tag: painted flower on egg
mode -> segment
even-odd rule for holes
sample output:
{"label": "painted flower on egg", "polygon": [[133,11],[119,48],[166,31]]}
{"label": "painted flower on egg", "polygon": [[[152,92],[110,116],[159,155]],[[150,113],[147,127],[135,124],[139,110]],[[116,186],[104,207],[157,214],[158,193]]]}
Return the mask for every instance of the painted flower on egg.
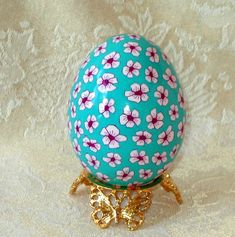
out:
{"label": "painted flower on egg", "polygon": [[116,186],[135,187],[144,185],[153,181],[171,166],[181,146],[184,134],[185,119],[184,100],[181,87],[175,71],[166,54],[156,45],[139,35],[131,34],[122,34],[111,37],[96,47],[86,58],[83,62],[72,86],[68,112],[68,122],[69,133],[75,153],[86,170],[102,182]]}

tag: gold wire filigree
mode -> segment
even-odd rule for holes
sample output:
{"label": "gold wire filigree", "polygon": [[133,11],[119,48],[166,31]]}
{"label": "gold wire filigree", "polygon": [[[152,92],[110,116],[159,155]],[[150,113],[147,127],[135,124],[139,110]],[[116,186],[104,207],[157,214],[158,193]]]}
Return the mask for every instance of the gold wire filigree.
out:
{"label": "gold wire filigree", "polygon": [[[129,230],[135,230],[143,224],[145,211],[150,207],[152,199],[152,193],[151,189],[124,190],[107,188],[96,184],[92,182],[88,179],[88,175],[84,170],[81,175],[74,181],[70,188],[70,194],[74,194],[76,191],[79,185],[84,184],[90,188],[90,205],[93,209],[91,215],[92,218],[95,224],[102,228],[107,228],[113,221],[118,224],[121,220],[125,221]],[[177,187],[174,183],[169,174],[164,173],[162,176],[161,186],[168,192],[173,192],[175,196],[178,203],[181,204],[182,200],[180,193]]]}
{"label": "gold wire filigree", "polygon": [[92,217],[94,221],[99,227],[104,228],[108,227],[113,220],[115,223],[119,223],[122,219],[125,221],[127,225],[129,230],[134,230],[138,228],[142,224],[144,220],[144,212],[150,207],[152,194],[151,190],[118,190],[106,189],[100,186],[92,185],[91,187],[90,204],[93,209],[92,213]]}

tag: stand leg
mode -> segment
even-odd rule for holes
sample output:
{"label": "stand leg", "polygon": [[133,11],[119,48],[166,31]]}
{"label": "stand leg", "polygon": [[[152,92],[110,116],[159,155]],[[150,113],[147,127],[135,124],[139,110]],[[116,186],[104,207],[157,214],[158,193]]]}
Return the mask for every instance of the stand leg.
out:
{"label": "stand leg", "polygon": [[76,193],[78,186],[80,186],[82,184],[89,185],[89,180],[87,178],[87,174],[84,170],[81,174],[82,175],[80,175],[75,179],[70,188],[70,192],[68,192],[72,195]]}
{"label": "stand leg", "polygon": [[175,196],[176,200],[179,204],[182,204],[182,198],[179,190],[176,185],[173,181],[169,174],[165,173],[162,174],[163,178],[163,179],[160,184],[161,184],[161,185],[164,189],[164,190],[168,192],[172,192]]}

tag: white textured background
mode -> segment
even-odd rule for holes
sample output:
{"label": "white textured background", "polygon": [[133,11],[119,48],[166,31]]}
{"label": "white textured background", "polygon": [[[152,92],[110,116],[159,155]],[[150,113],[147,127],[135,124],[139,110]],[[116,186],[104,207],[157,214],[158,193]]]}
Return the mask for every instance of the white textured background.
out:
{"label": "white textured background", "polygon": [[[112,0],[40,0],[0,0],[0,237],[19,237],[72,236],[86,237],[99,236],[129,236],[168,237],[172,236],[231,237],[235,236],[235,0],[229,0],[145,0],[116,1]],[[185,142],[180,156],[183,157],[172,174],[183,194],[184,204],[179,207],[172,196],[160,189],[156,189],[152,207],[147,214],[144,226],[136,232],[128,232],[124,225],[113,226],[106,230],[99,230],[89,218],[88,191],[83,187],[75,198],[68,197],[68,188],[81,169],[68,140],[66,125],[66,113],[70,87],[79,64],[90,49],[110,35],[124,32],[139,33],[158,44],[167,52],[177,71],[182,84],[187,102],[188,118]]]}

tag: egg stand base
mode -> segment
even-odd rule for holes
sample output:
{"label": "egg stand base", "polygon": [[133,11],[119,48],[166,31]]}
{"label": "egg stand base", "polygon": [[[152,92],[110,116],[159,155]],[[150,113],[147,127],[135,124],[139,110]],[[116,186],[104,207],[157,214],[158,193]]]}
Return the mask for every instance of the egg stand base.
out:
{"label": "egg stand base", "polygon": [[[87,172],[83,171],[74,181],[70,188],[70,194],[73,195],[76,193],[78,187],[82,184],[86,185],[90,190],[90,205],[92,208],[91,216],[95,224],[102,228],[107,228],[113,222],[118,223],[122,220],[124,220],[129,230],[135,230],[141,226],[144,221],[145,213],[151,205],[152,199],[152,188],[130,189],[113,189],[102,186],[92,182],[89,180]],[[180,193],[177,187],[168,173],[163,173],[161,179],[162,177],[160,184],[166,192],[171,192],[175,195],[176,201],[180,204],[182,204],[182,198]]]}

